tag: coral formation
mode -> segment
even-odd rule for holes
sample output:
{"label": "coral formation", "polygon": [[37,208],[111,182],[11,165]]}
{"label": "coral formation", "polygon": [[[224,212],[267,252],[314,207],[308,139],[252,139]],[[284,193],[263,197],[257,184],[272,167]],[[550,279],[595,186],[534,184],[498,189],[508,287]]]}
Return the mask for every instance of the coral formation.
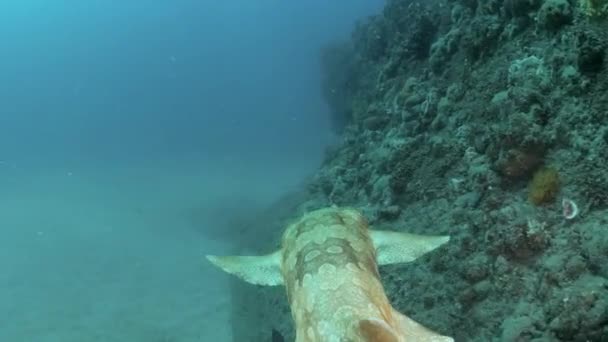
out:
{"label": "coral formation", "polygon": [[558,192],[560,184],[558,172],[555,168],[547,167],[539,170],[535,173],[531,182],[530,182],[528,198],[533,204],[538,205],[551,202],[554,200]]}
{"label": "coral formation", "polygon": [[608,1],[604,0],[579,0],[580,7],[583,13],[590,17],[596,18],[599,17],[605,17],[608,13]]}
{"label": "coral formation", "polygon": [[512,149],[507,152],[503,159],[499,160],[498,165],[501,174],[506,177],[512,179],[519,179],[527,177],[533,172],[542,164],[543,158],[542,151],[537,149]]}

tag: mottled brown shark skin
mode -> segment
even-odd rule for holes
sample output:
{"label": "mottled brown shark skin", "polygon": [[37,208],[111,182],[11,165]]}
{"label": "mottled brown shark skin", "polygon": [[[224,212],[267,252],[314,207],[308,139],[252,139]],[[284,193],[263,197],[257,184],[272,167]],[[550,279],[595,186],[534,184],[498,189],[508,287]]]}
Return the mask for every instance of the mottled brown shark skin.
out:
{"label": "mottled brown shark skin", "polygon": [[283,235],[281,249],[273,254],[262,256],[230,256],[226,257],[208,256],[210,261],[227,272],[234,274],[251,283],[263,285],[285,285],[296,329],[296,342],[419,342],[446,342],[454,339],[433,332],[392,308],[381,283],[377,265],[409,262],[447,242],[450,238],[446,236],[424,236],[394,232],[369,230],[367,220],[356,209],[331,207],[310,212],[288,226]]}

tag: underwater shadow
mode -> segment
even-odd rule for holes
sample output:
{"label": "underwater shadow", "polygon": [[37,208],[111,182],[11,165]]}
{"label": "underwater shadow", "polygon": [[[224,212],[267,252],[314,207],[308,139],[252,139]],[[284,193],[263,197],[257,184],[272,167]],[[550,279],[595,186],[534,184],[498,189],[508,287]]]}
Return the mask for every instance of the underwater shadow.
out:
{"label": "underwater shadow", "polygon": [[[290,310],[285,295],[285,289],[281,286],[255,286],[247,283],[235,277],[231,277],[229,282],[230,294],[232,298],[231,316],[233,341],[248,341],[273,342],[288,341],[293,339],[293,328]],[[237,218],[227,235],[223,235],[223,239],[232,234],[232,241],[236,251],[242,251],[246,254],[257,254],[268,253],[279,248],[281,235],[288,221],[296,215],[298,206],[310,197],[304,188],[286,194],[267,207],[254,210],[242,211],[238,214],[248,214]]]}

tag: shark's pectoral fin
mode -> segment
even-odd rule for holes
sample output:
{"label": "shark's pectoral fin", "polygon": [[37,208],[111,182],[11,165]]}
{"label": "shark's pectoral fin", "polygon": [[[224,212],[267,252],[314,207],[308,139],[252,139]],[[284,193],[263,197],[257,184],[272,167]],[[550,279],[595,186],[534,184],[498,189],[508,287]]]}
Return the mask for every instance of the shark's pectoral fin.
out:
{"label": "shark's pectoral fin", "polygon": [[389,231],[382,231],[374,230],[370,232],[377,254],[377,264],[382,265],[410,262],[416,259],[424,254],[433,250],[449,241],[449,236],[429,236],[412,234]]}
{"label": "shark's pectoral fin", "polygon": [[431,342],[452,342],[455,340],[453,338],[436,333],[397,311],[398,310],[392,309],[393,316],[397,322],[401,330],[400,332],[401,336],[405,337],[404,341]]}
{"label": "shark's pectoral fin", "polygon": [[250,283],[258,285],[267,285],[271,286],[283,284],[283,277],[281,271],[281,250],[271,254],[260,256],[218,256],[208,255],[207,259],[214,264],[226,272],[234,275]]}

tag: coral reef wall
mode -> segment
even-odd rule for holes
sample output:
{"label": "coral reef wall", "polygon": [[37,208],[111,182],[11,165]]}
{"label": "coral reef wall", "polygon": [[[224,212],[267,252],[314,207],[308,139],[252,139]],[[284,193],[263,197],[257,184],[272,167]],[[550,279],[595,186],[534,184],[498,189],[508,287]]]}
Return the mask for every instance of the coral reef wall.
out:
{"label": "coral reef wall", "polygon": [[[321,53],[326,72],[323,88],[327,101],[334,110],[332,120],[342,134],[342,143],[328,151],[326,160],[307,190],[307,197],[292,214],[332,204],[355,206],[363,210],[374,227],[428,234],[451,234],[452,242],[439,253],[432,253],[413,264],[381,268],[385,286],[396,308],[427,326],[462,341],[608,341],[608,74],[606,63],[608,24],[606,1],[574,0],[388,0],[383,12],[360,23],[353,32],[352,41],[329,46]],[[270,324],[292,340],[289,314],[276,293],[258,299]]]}

